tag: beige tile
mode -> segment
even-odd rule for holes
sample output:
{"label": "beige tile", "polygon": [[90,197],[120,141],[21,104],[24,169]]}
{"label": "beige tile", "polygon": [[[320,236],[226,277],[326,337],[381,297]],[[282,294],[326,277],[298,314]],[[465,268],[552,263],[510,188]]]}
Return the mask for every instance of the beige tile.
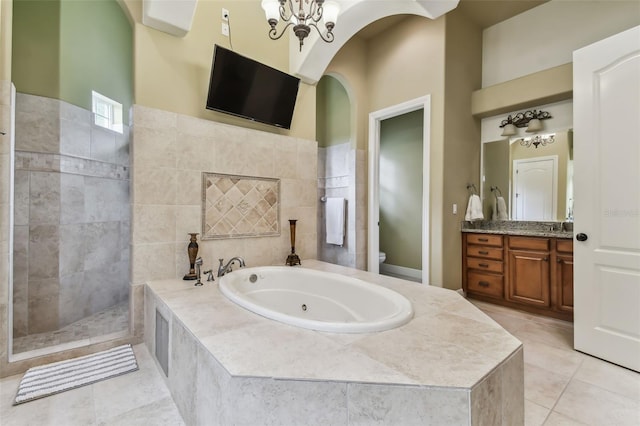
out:
{"label": "beige tile", "polygon": [[640,402],[619,395],[599,387],[574,379],[569,384],[555,406],[554,411],[587,424],[596,426],[608,424],[620,426],[626,425],[633,426],[640,424]]}
{"label": "beige tile", "polygon": [[537,404],[531,401],[525,399],[525,426],[539,426],[543,425],[546,419],[550,412],[550,409]]}
{"label": "beige tile", "polygon": [[540,367],[563,376],[571,377],[579,368],[585,358],[585,356],[579,352],[565,349],[560,349],[554,346],[551,346],[544,343],[526,339],[524,342],[524,358],[526,363]]}
{"label": "beige tile", "polygon": [[132,244],[153,243],[171,243],[176,241],[176,207],[164,205],[138,205],[133,205]]}
{"label": "beige tile", "polygon": [[170,396],[165,398],[143,406],[138,407],[116,416],[108,418],[97,424],[103,426],[118,426],[147,425],[152,424],[155,426],[180,426],[185,424]]}
{"label": "beige tile", "polygon": [[544,424],[544,426],[585,426],[586,424],[570,418],[556,412],[551,412]]}
{"label": "beige tile", "polygon": [[134,167],[157,167],[176,168],[176,153],[177,149],[176,136],[177,131],[173,128],[163,129],[139,127],[135,127],[133,133],[133,142],[132,146]]}
{"label": "beige tile", "polygon": [[169,392],[156,367],[143,361],[148,358],[146,353],[141,359],[140,353],[147,350],[143,345],[136,345],[136,357],[141,365],[140,370],[97,383],[93,385],[96,421],[100,423],[129,411],[170,397]]}
{"label": "beige tile", "polygon": [[528,341],[530,340],[540,342],[560,349],[573,350],[573,330],[560,326],[530,322],[529,322],[521,328],[515,331],[514,332],[515,336],[524,341]]}
{"label": "beige tile", "polygon": [[560,375],[545,369],[529,364],[525,364],[525,398],[542,406],[548,408],[552,408],[559,397],[569,382],[570,377]]}
{"label": "beige tile", "polygon": [[636,401],[640,401],[640,374],[638,373],[589,356],[584,356],[584,360],[574,377],[575,379],[598,386],[607,390]]}
{"label": "beige tile", "polygon": [[1,418],[3,426],[18,425],[58,425],[73,426],[90,425],[95,423],[95,418],[93,402],[93,391],[91,386],[86,386],[16,406],[3,407]]}

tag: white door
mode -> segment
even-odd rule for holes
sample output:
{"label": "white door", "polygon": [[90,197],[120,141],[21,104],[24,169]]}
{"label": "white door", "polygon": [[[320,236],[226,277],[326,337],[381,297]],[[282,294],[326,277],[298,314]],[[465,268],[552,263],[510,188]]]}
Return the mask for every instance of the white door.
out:
{"label": "white door", "polygon": [[575,231],[577,240],[574,245],[574,312],[575,330],[574,345],[576,349],[640,372],[640,32],[640,26],[575,51],[573,58],[574,80],[574,155]]}
{"label": "white door", "polygon": [[513,160],[513,179],[514,187],[512,204],[513,208],[512,216],[513,220],[528,220],[532,221],[549,220],[555,220],[557,193],[557,156]]}

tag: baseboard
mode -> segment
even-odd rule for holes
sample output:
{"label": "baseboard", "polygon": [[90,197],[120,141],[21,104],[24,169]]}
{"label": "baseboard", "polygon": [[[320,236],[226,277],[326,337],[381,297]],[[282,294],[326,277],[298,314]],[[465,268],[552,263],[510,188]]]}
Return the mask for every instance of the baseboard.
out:
{"label": "baseboard", "polygon": [[417,280],[421,281],[422,277],[422,270],[421,270],[383,263],[381,263],[379,269],[381,273],[395,276],[408,277]]}

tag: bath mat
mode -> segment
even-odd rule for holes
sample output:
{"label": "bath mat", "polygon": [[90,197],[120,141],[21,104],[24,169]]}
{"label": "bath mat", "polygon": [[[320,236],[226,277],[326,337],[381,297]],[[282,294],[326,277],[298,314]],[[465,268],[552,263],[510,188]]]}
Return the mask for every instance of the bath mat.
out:
{"label": "bath mat", "polygon": [[16,405],[94,383],[138,370],[137,362],[131,345],[127,344],[112,349],[81,357],[36,367],[27,370],[20,383],[14,403]]}

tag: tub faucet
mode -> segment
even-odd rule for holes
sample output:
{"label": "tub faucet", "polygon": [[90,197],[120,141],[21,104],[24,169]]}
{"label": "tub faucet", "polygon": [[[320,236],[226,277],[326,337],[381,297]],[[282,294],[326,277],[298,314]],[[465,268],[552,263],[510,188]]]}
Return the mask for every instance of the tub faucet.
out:
{"label": "tub faucet", "polygon": [[239,265],[239,267],[245,267],[245,261],[240,257],[232,257],[224,266],[224,259],[220,258],[219,261],[219,265],[217,275],[219,277],[221,277],[227,273],[232,271],[232,262],[237,261]]}

